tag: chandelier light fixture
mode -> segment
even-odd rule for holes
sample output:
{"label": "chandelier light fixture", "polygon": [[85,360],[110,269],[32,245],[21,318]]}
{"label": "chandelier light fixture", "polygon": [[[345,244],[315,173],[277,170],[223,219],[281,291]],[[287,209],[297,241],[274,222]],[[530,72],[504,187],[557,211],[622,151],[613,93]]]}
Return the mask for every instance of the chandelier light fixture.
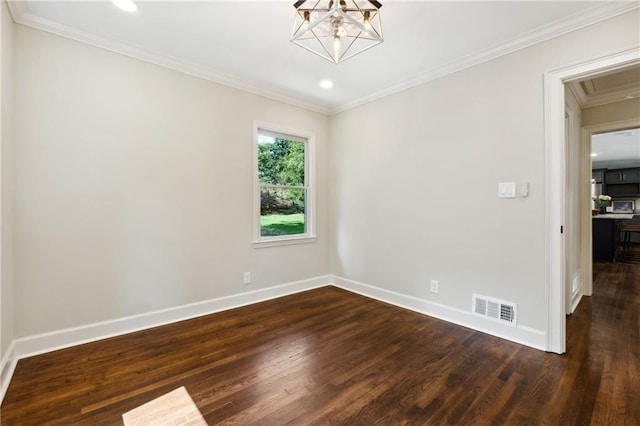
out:
{"label": "chandelier light fixture", "polygon": [[294,5],[296,12],[291,40],[294,43],[336,64],[383,42],[379,10],[383,5],[375,0],[298,0]]}

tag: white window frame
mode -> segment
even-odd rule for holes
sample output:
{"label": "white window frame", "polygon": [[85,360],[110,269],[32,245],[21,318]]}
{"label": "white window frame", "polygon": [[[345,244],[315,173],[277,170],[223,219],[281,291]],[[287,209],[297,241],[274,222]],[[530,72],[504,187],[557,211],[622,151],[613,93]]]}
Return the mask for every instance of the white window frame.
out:
{"label": "white window frame", "polygon": [[[315,140],[315,134],[308,131],[261,122],[254,120],[253,131],[253,182],[254,186],[253,215],[253,247],[258,248],[316,242],[317,238],[315,225],[316,209],[316,193],[315,165],[316,161]],[[305,143],[305,184],[306,190],[305,213],[305,220],[306,232],[302,234],[267,237],[261,236],[260,217],[261,212],[260,187],[258,175],[258,136],[261,131],[268,133],[275,134],[284,138]]]}

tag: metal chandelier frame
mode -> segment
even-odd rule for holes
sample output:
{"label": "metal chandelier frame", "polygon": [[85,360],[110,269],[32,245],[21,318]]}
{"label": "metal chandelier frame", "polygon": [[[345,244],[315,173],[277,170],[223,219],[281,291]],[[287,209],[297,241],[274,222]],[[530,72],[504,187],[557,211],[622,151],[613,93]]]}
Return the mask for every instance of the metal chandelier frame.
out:
{"label": "metal chandelier frame", "polygon": [[381,23],[379,10],[383,5],[375,0],[298,0],[294,5],[296,12],[291,40],[294,43],[319,56],[333,63],[339,63],[383,42]]}

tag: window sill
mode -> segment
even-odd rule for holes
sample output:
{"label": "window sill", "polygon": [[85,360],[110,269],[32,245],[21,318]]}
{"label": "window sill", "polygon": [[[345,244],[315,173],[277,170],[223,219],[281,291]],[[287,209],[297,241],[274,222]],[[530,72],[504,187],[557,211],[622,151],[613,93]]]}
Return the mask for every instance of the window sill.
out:
{"label": "window sill", "polygon": [[253,248],[257,249],[259,248],[263,248],[279,246],[310,243],[314,243],[318,240],[316,236],[305,236],[301,237],[276,238],[272,239],[253,241]]}

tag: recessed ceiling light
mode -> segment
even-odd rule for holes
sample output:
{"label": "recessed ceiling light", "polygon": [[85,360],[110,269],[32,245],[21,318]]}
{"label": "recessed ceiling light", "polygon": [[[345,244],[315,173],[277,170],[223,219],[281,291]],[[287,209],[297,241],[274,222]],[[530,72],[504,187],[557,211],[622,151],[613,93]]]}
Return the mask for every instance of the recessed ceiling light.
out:
{"label": "recessed ceiling light", "polygon": [[590,153],[591,157],[595,157],[599,154],[595,153],[591,153],[591,155]]}
{"label": "recessed ceiling light", "polygon": [[134,0],[112,0],[113,4],[114,4],[119,8],[122,10],[129,12],[135,12],[137,9],[137,5],[132,1]]}
{"label": "recessed ceiling light", "polygon": [[326,89],[332,88],[333,86],[333,82],[330,80],[322,80],[320,83],[320,87]]}

